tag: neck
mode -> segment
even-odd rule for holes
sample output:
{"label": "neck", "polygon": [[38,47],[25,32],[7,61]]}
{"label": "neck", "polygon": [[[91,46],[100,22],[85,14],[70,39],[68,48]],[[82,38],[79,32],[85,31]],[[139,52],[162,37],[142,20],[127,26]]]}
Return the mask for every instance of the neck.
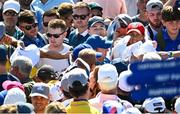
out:
{"label": "neck", "polygon": [[8,26],[7,25],[6,30],[8,34],[8,35],[13,36],[15,32],[15,26]]}
{"label": "neck", "polygon": [[41,0],[41,1],[44,5],[48,0]]}
{"label": "neck", "polygon": [[75,101],[82,100],[87,100],[88,98],[86,94],[81,96],[80,96],[76,98],[74,98]]}
{"label": "neck", "polygon": [[147,21],[147,17],[144,12],[140,12],[139,17],[139,19],[143,21]]}
{"label": "neck", "polygon": [[179,32],[175,34],[173,33],[171,33],[167,31],[168,33],[168,34],[172,40],[175,40],[177,37],[179,33]]}
{"label": "neck", "polygon": [[49,49],[55,51],[60,51],[64,49],[63,43],[61,46],[54,47],[54,46],[49,45]]}
{"label": "neck", "polygon": [[153,27],[155,26],[150,25],[152,29],[153,29],[158,32],[162,30],[162,25],[158,27]]}
{"label": "neck", "polygon": [[24,5],[21,5],[21,9],[24,10],[30,10],[30,5],[28,6]]}
{"label": "neck", "polygon": [[85,28],[78,28],[78,31],[80,34],[87,30],[87,27],[83,27]]}

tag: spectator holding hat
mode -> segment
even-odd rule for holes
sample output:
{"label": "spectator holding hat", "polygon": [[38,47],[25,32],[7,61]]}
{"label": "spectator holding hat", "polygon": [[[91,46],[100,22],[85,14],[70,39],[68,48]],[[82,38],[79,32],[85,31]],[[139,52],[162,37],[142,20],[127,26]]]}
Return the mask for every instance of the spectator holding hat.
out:
{"label": "spectator holding hat", "polygon": [[18,15],[20,11],[20,6],[19,2],[18,2],[14,0],[8,0],[4,2],[3,9],[3,17],[4,21],[3,21],[5,25],[6,34],[10,36],[12,36],[18,40],[25,34],[16,26],[18,19]]}

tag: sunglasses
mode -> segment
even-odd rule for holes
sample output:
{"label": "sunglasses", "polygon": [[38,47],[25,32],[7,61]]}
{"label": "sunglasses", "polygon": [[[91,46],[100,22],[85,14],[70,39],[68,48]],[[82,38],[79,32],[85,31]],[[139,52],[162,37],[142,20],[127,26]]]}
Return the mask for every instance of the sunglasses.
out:
{"label": "sunglasses", "polygon": [[42,24],[46,27],[47,27],[49,22],[45,22]]}
{"label": "sunglasses", "polygon": [[65,31],[59,34],[56,34],[46,33],[47,37],[50,38],[53,36],[54,38],[58,38],[63,34],[67,31]]}
{"label": "sunglasses", "polygon": [[87,15],[73,15],[73,19],[76,20],[80,19],[81,20],[85,20],[87,16],[89,16],[89,14]]}
{"label": "sunglasses", "polygon": [[23,27],[24,26],[21,26],[27,30],[30,30],[36,27],[37,27],[37,23],[35,23],[31,25],[27,25]]}
{"label": "sunglasses", "polygon": [[10,11],[6,11],[4,14],[7,16],[16,16],[19,15],[15,12]]}

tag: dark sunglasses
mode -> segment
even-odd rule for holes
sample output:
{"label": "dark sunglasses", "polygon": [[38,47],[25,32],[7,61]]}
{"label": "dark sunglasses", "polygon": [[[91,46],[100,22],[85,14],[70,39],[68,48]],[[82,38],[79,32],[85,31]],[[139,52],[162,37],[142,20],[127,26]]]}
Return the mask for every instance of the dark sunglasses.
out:
{"label": "dark sunglasses", "polygon": [[85,20],[87,16],[89,16],[89,14],[87,15],[73,15],[73,19],[78,20],[78,19]]}
{"label": "dark sunglasses", "polygon": [[59,34],[56,34],[46,33],[47,37],[50,38],[53,36],[54,38],[58,38],[63,34],[67,31],[65,31]]}
{"label": "dark sunglasses", "polygon": [[49,22],[45,22],[42,24],[46,27],[47,27]]}
{"label": "dark sunglasses", "polygon": [[25,28],[26,30],[30,30],[36,27],[37,27],[37,23],[35,23],[31,25],[27,25],[22,28]]}
{"label": "dark sunglasses", "polygon": [[7,16],[16,16],[19,15],[15,12],[10,11],[6,11],[4,14]]}

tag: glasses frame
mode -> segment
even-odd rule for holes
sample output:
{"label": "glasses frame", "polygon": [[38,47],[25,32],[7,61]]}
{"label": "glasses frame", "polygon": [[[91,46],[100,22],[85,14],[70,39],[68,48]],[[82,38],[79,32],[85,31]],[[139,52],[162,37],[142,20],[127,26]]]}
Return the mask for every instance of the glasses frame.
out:
{"label": "glasses frame", "polygon": [[32,29],[37,27],[38,25],[38,23],[32,23],[34,24],[23,26],[21,26],[21,27],[26,29],[27,31],[32,30]]}
{"label": "glasses frame", "polygon": [[89,14],[85,15],[79,15],[75,14],[71,16],[74,18],[72,19],[76,20],[81,19],[79,20],[84,20],[88,17],[86,16],[89,16]]}
{"label": "glasses frame", "polygon": [[59,34],[52,34],[47,32],[46,35],[49,39],[50,38],[53,36],[53,38],[57,39],[58,38],[63,34],[67,31],[65,31]]}

